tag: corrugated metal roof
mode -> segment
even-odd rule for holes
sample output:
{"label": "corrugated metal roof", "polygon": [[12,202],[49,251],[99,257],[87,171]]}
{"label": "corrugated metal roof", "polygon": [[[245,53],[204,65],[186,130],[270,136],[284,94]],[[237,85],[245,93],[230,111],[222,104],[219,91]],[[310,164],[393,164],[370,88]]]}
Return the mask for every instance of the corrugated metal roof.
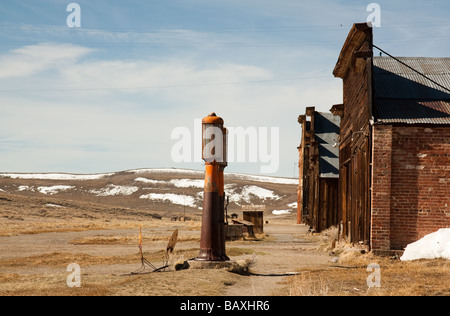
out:
{"label": "corrugated metal roof", "polygon": [[[431,99],[435,100],[448,99],[450,98],[450,94],[442,88],[418,74],[404,74],[400,75],[383,73],[382,74],[378,73],[375,74],[376,66],[374,66],[374,76],[375,94],[377,98],[417,99]],[[428,75],[426,76],[443,86],[450,86],[450,74],[446,75]]]}
{"label": "corrugated metal roof", "polygon": [[397,123],[420,124],[450,124],[450,100],[446,101],[421,101],[410,99],[377,99],[378,123]]}
{"label": "corrugated metal roof", "polygon": [[339,177],[339,149],[332,147],[339,136],[340,117],[332,115],[332,113],[315,112],[314,121],[315,135],[315,139],[318,143],[319,151],[319,176],[322,178],[335,178]]}
{"label": "corrugated metal roof", "polygon": [[[442,73],[450,74],[450,58],[441,58],[419,57],[398,57],[398,59],[414,69],[422,73],[427,74],[444,74]],[[394,59],[390,57],[374,57],[374,65],[389,72],[400,74],[412,74],[416,72],[403,65]]]}
{"label": "corrugated metal roof", "polygon": [[375,57],[373,73],[374,75],[374,86],[376,114],[377,123],[402,123],[415,124],[419,123],[434,124],[450,124],[450,93],[439,85],[450,88],[450,58],[413,58],[409,57],[397,58],[402,62],[422,73],[427,77],[438,83],[438,85],[398,62],[397,60],[389,57]]}

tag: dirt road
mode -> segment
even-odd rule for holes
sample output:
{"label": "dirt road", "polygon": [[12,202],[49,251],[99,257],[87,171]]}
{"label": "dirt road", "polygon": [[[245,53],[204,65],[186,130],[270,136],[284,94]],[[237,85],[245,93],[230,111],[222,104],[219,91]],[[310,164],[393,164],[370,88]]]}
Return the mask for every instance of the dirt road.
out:
{"label": "dirt road", "polygon": [[[306,268],[326,266],[330,264],[330,258],[327,253],[317,250],[320,242],[320,238],[315,238],[307,235],[308,226],[302,225],[297,225],[291,217],[283,218],[269,218],[269,224],[266,224],[264,228],[268,240],[260,243],[256,242],[250,245],[246,246],[256,251],[255,262],[251,269],[252,272],[260,275],[254,275],[241,279],[241,281],[228,289],[226,295],[258,296],[279,295],[286,295],[285,284],[282,283],[286,276],[272,276],[285,274],[287,275],[291,272],[299,272],[302,268]],[[232,258],[238,260],[241,258]]]}

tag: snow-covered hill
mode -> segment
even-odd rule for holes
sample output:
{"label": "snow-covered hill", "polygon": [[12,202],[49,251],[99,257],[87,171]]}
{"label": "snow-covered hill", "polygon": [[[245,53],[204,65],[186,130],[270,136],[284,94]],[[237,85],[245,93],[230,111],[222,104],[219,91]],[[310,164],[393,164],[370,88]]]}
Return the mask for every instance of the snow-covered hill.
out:
{"label": "snow-covered hill", "polygon": [[[85,201],[117,206],[152,210],[157,211],[183,211],[201,213],[203,198],[204,175],[202,171],[179,169],[136,169],[126,171],[98,174],[36,173],[0,173],[0,191],[8,193],[32,196],[41,196],[45,195],[60,199],[73,200],[81,199]],[[266,205],[266,212],[276,211],[286,213],[290,211],[295,212],[296,192],[298,180],[294,179],[231,173],[225,173],[225,191],[230,200],[229,212],[239,211],[242,206],[250,204],[259,205]]]}

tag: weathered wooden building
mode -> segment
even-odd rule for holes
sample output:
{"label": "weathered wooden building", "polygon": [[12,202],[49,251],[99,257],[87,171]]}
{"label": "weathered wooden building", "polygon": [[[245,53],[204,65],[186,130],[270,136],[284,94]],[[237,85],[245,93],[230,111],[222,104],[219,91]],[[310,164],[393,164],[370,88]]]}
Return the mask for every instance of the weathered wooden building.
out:
{"label": "weathered wooden building", "polygon": [[343,80],[343,103],[332,107],[331,112],[341,118],[339,144],[339,209],[342,231],[353,242],[363,242],[377,252],[388,252],[392,250],[401,250],[408,244],[440,228],[450,227],[450,91],[445,87],[450,87],[450,58],[407,58],[373,57],[373,30],[364,22],[353,26],[343,46],[333,74]]}
{"label": "weathered wooden building", "polygon": [[338,223],[338,200],[339,154],[337,146],[334,146],[337,140],[339,133],[339,117],[334,116],[330,113],[323,113],[315,111],[315,107],[308,107],[305,114],[299,116],[298,121],[301,125],[302,129],[302,134],[301,143],[298,148],[299,152],[299,183],[297,195],[297,223],[304,223],[310,225],[317,233]]}

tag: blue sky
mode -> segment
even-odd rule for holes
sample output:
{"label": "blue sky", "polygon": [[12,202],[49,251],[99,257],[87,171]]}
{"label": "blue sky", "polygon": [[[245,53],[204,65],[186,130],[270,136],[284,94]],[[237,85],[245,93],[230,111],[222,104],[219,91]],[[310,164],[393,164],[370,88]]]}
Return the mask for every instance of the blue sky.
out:
{"label": "blue sky", "polygon": [[[332,105],[342,102],[342,80],[333,77],[332,72],[342,46],[353,23],[366,21],[368,1],[221,0],[107,1],[75,1],[81,8],[81,28],[69,28],[66,23],[68,1],[56,0],[0,0],[0,170],[4,172],[59,172],[92,173],[158,167],[204,168],[200,162],[174,163],[170,152],[177,141],[170,137],[176,127],[187,127],[194,134],[194,121],[213,111],[224,118],[226,125],[236,127],[279,127],[280,168],[273,175],[291,177],[296,173],[297,150],[300,140],[300,128],[296,119],[309,106],[315,106],[320,111],[328,111]],[[449,57],[450,49],[450,4],[447,0],[435,1],[377,1],[381,8],[381,27],[374,29],[374,43],[395,56]],[[261,163],[232,163],[226,171],[259,174]]]}

